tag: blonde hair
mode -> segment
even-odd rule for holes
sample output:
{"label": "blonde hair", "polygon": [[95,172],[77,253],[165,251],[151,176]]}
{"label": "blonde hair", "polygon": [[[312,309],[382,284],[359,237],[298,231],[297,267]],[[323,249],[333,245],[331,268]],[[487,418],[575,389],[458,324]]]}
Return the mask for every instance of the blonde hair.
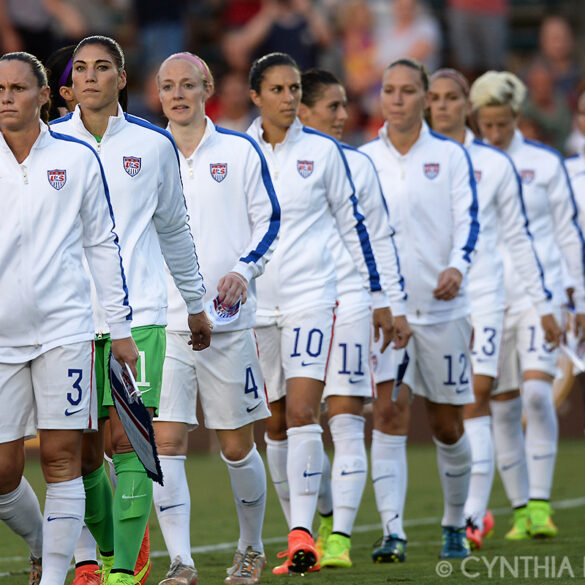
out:
{"label": "blonde hair", "polygon": [[470,98],[473,110],[486,106],[498,106],[509,105],[514,114],[518,114],[526,96],[527,91],[523,82],[515,75],[506,71],[488,71],[477,79],[472,85],[470,91]]}

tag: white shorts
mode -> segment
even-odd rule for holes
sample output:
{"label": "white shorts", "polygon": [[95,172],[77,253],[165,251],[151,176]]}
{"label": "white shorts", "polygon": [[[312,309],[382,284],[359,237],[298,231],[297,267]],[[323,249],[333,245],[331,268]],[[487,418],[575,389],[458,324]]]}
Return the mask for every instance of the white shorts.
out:
{"label": "white shorts", "polygon": [[371,311],[367,309],[365,311],[345,317],[341,316],[336,319],[330,358],[326,375],[326,382],[323,396],[323,400],[329,396],[355,396],[371,400],[375,397],[370,357],[371,351]]}
{"label": "white shorts", "polygon": [[[469,319],[465,317],[453,321],[427,325],[410,324],[413,334],[406,349],[409,359],[403,381],[413,392],[426,398],[431,402],[460,405],[474,402],[470,347],[472,332],[472,327]],[[404,356],[404,350],[392,351],[387,350],[378,357],[381,366],[380,371],[394,376],[383,380],[380,376],[380,381],[395,379],[397,369]]]}
{"label": "white shorts", "polygon": [[92,418],[97,421],[97,411],[91,412],[97,405],[95,398],[94,351],[93,341],[83,341],[54,348],[25,363],[0,363],[0,402],[5,410],[5,415],[0,417],[0,442],[7,442],[22,438],[35,437],[37,429],[57,430],[90,429]]}
{"label": "white shorts", "polygon": [[373,380],[376,385],[385,382],[395,380],[396,378],[398,366],[403,358],[404,350],[395,350],[392,343],[383,353],[379,352],[383,341],[382,336],[377,342],[372,341],[370,359],[372,367]]}
{"label": "white shorts", "polygon": [[295,377],[311,378],[324,381],[330,352],[335,318],[335,309],[330,307],[316,307],[292,314],[279,316],[272,325],[256,327],[256,332],[262,369],[267,388],[269,402],[273,402],[286,396],[286,380]]}
{"label": "white shorts", "polygon": [[499,360],[500,362],[504,319],[504,310],[500,310],[470,315],[473,328],[473,345],[471,354],[472,358],[473,374],[488,376],[495,379],[499,374]]}
{"label": "white shorts", "polygon": [[245,329],[237,331],[212,334],[210,347],[202,351],[194,352],[188,342],[190,335],[167,332],[166,354],[163,368],[162,387],[158,415],[154,421],[184,422],[192,430],[198,426],[196,415],[196,404],[198,392],[207,429],[233,430],[270,416],[264,383],[259,361],[253,329]]}
{"label": "white shorts", "polygon": [[[496,395],[520,388],[522,380],[522,372],[529,370],[537,370],[554,376],[556,372],[558,355],[558,349],[549,351],[545,340],[540,318],[536,310],[531,307],[522,312],[507,314],[504,321],[504,329],[502,345],[502,355],[500,376],[492,393]],[[560,311],[555,310],[555,316],[560,324]]]}

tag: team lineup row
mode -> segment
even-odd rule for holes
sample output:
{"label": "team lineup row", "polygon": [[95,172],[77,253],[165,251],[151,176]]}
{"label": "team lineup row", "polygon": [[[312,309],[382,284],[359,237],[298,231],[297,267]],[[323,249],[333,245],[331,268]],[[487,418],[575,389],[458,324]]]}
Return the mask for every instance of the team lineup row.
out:
{"label": "team lineup row", "polygon": [[[363,405],[375,397],[371,472],[384,532],[373,561],[406,561],[407,538],[402,523],[407,484],[406,443],[411,391],[424,397],[437,452],[444,501],[442,558],[465,558],[494,524],[487,510],[496,461],[514,514],[508,540],[556,536],[549,503],[558,434],[551,387],[561,335],[560,310],[571,287],[576,337],[585,338],[585,245],[569,176],[557,152],[524,139],[515,126],[525,89],[513,74],[489,71],[470,87],[458,71],[440,70],[430,77],[419,63],[405,58],[390,64],[384,73],[380,98],[385,121],[377,139],[356,150],[341,143],[347,98],[339,80],[325,70],[302,73],[290,56],[276,52],[256,60],[250,72],[250,96],[260,113],[245,135],[217,128],[205,114],[205,102],[213,93],[213,76],[204,61],[189,53],[172,54],[160,67],[157,77],[167,132],[125,112],[124,55],[115,40],[89,36],[50,69],[51,85],[41,64],[31,54],[13,53],[0,57],[0,116],[2,171],[0,394],[9,407],[0,419],[0,517],[31,547],[31,583],[62,585],[75,552],[76,583],[143,584],[151,565],[141,549],[153,500],[172,563],[164,585],[195,585],[197,577],[189,541],[190,498],[185,471],[188,432],[196,427],[195,402],[199,392],[207,428],[215,429],[231,479],[241,535],[225,584],[258,583],[266,563],[261,536],[266,497],[266,473],[253,439],[253,422],[265,419],[268,467],[290,530],[284,564],[272,568],[274,574],[307,573],[329,566],[351,567],[351,533],[367,477]],[[132,369],[152,414],[165,483],[152,485],[130,444],[113,405],[107,372],[109,352]],[[23,440],[38,431],[47,492],[43,519],[36,496],[24,476]],[[324,400],[335,449],[332,467],[324,453],[318,416]],[[49,96],[69,113],[45,125]],[[104,468],[105,434],[111,446],[115,492]],[[582,197],[583,158],[571,162],[576,192]],[[485,141],[477,140],[465,123],[472,112]],[[207,319],[213,303],[231,317]],[[317,509],[321,522],[316,543],[310,531]]]}

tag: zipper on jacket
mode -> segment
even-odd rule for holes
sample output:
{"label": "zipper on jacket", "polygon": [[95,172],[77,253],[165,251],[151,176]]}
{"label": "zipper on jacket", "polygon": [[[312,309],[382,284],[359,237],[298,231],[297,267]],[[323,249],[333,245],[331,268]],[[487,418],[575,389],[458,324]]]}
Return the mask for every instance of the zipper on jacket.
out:
{"label": "zipper on jacket", "polygon": [[193,162],[193,160],[191,159],[187,159],[186,163],[187,162],[189,170],[189,178],[192,179],[194,175],[192,166]]}
{"label": "zipper on jacket", "polygon": [[21,170],[23,175],[24,184],[27,185],[28,185],[28,177],[27,170],[25,165],[20,165]]}

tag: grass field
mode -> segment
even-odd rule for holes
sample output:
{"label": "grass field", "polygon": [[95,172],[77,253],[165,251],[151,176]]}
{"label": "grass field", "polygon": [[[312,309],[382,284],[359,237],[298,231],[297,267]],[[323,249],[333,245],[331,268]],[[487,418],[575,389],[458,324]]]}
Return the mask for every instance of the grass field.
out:
{"label": "grass field", "polygon": [[[496,478],[491,504],[496,520],[495,533],[473,557],[464,561],[439,564],[441,499],[434,448],[429,445],[410,445],[408,449],[409,471],[409,485],[405,515],[409,540],[407,563],[395,565],[374,565],[369,558],[372,544],[381,534],[372,487],[368,484],[357,520],[352,542],[352,558],[354,565],[350,570],[329,569],[305,576],[275,577],[270,570],[277,562],[276,553],[285,547],[286,527],[278,501],[269,480],[269,489],[264,534],[268,565],[262,580],[264,584],[287,583],[304,579],[316,584],[335,583],[339,585],[374,585],[390,583],[458,585],[464,583],[503,585],[528,583],[540,585],[544,583],[572,584],[585,582],[585,441],[573,440],[561,442],[553,498],[556,512],[554,518],[560,534],[555,540],[509,543],[503,540],[510,515],[501,482]],[[227,470],[217,455],[193,455],[188,458],[188,473],[192,496],[192,518],[191,531],[194,556],[199,573],[199,585],[223,584],[226,567],[230,566],[237,537],[237,523]],[[0,585],[25,585],[27,581],[28,554],[25,544],[0,522]],[[154,512],[151,517],[152,570],[147,584],[157,585],[167,571],[169,562]],[[44,490],[38,461],[31,457],[27,464],[27,476],[43,502]]]}

